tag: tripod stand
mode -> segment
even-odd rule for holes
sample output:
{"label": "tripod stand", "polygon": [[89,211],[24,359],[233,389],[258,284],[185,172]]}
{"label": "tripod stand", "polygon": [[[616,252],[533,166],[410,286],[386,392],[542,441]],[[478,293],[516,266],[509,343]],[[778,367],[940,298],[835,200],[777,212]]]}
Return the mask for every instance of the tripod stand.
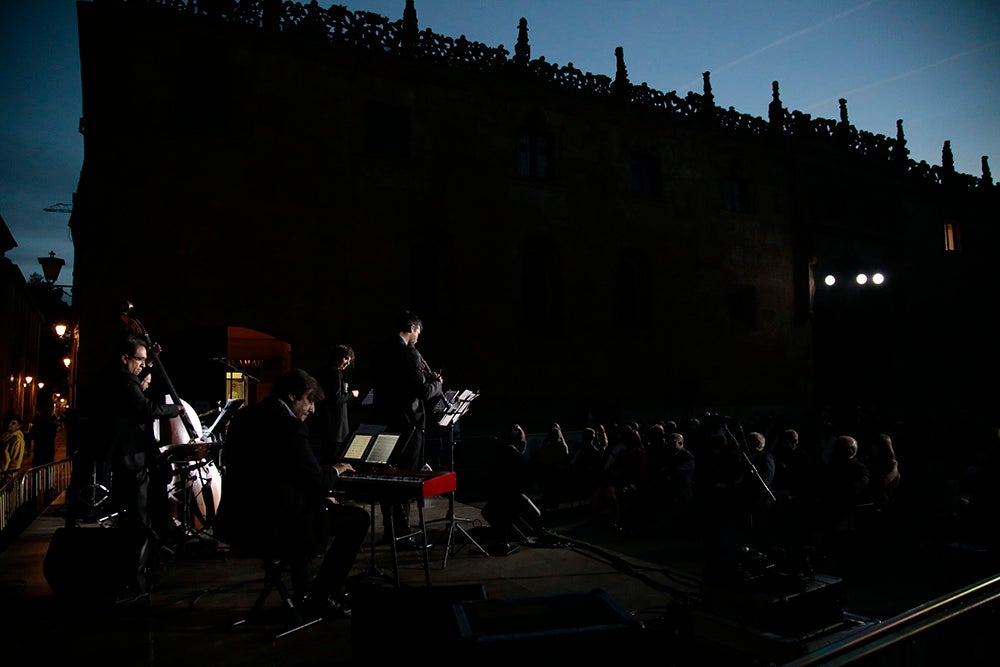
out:
{"label": "tripod stand", "polygon": [[[448,440],[448,468],[450,472],[455,472],[455,451],[454,426],[458,420],[468,409],[470,403],[479,394],[468,390],[460,392],[448,392],[451,396],[446,395],[446,406],[438,423],[442,431],[442,444],[446,436]],[[455,546],[454,542],[456,530],[460,532],[470,544],[485,556],[490,556],[489,552],[473,538],[461,524],[472,522],[473,519],[455,516],[455,490],[447,493],[448,499],[448,509],[445,518],[433,520],[427,523],[444,522],[448,524],[442,535],[441,541],[445,549],[442,564],[442,569],[446,569],[449,556],[456,554],[458,550]]]}
{"label": "tripod stand", "polygon": [[[110,489],[99,481],[98,476],[98,467],[101,463],[94,461],[92,465],[91,479],[90,483],[81,494],[82,499],[86,506],[87,510],[96,513],[99,508],[110,498]],[[98,517],[98,521],[101,522],[111,517]]]}
{"label": "tripod stand", "polygon": [[[173,555],[179,555],[188,547],[205,547],[214,552],[218,546],[218,540],[207,532],[213,525],[218,504],[221,494],[221,474],[206,449],[202,452],[200,442],[192,452],[181,452],[163,463],[163,475],[169,475],[165,496],[179,503],[175,517],[170,519],[173,530],[170,536]],[[166,513],[169,509],[164,506],[159,510]]]}

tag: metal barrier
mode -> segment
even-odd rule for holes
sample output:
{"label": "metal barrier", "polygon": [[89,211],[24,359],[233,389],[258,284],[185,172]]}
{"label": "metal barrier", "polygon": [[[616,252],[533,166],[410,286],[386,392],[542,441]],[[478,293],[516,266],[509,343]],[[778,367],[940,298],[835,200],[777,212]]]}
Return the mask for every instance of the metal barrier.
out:
{"label": "metal barrier", "polygon": [[6,537],[7,529],[15,529],[20,522],[13,522],[15,516],[35,518],[57,497],[68,488],[72,470],[72,461],[68,458],[30,469],[18,474],[0,488],[0,536]]}
{"label": "metal barrier", "polygon": [[916,665],[978,665],[993,664],[1000,650],[1000,638],[996,631],[1000,606],[1000,574],[983,580],[870,627],[810,654],[785,663],[781,667],[805,667],[843,665],[879,667],[898,667]]}

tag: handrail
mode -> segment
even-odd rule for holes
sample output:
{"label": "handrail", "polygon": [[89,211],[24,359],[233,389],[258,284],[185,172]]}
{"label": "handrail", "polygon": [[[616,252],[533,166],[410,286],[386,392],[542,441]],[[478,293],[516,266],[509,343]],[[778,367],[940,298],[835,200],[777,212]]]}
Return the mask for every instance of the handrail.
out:
{"label": "handrail", "polygon": [[[72,461],[68,458],[29,469],[17,474],[0,488],[0,545],[7,545],[13,536],[7,533],[21,529],[37,516],[57,497],[68,488],[72,469]],[[13,521],[16,516],[21,520]]]}
{"label": "handrail", "polygon": [[[995,632],[996,615],[1000,609],[1000,573],[984,579],[907,611],[880,623],[864,627],[855,634],[845,637],[818,650],[785,663],[780,667],[800,667],[848,665],[862,661],[868,665],[934,664],[935,650],[941,646],[962,646],[962,651],[967,654],[995,656],[1000,645],[1000,641]],[[978,637],[978,643],[972,647],[967,640],[971,636]],[[961,664],[980,664],[973,661]]]}

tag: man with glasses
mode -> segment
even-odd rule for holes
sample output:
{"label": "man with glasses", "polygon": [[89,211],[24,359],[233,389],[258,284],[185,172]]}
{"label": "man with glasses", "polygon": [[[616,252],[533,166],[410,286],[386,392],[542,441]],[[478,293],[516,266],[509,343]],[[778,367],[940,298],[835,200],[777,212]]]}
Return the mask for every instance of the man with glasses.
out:
{"label": "man with glasses", "polygon": [[[98,466],[109,465],[111,473],[110,496],[112,508],[130,553],[127,561],[130,568],[134,558],[137,577],[127,574],[126,580],[141,593],[148,592],[147,576],[152,558],[160,545],[151,527],[148,509],[148,495],[151,466],[155,465],[154,440],[150,428],[155,419],[177,417],[182,406],[174,404],[158,404],[146,397],[148,352],[146,342],[136,336],[128,336],[118,345],[116,360],[106,374],[100,387],[101,410],[91,415],[87,446],[79,451],[74,459],[74,470],[88,466],[92,459]],[[75,474],[69,494],[67,527],[74,526],[78,518],[81,492],[80,483],[87,483]]]}

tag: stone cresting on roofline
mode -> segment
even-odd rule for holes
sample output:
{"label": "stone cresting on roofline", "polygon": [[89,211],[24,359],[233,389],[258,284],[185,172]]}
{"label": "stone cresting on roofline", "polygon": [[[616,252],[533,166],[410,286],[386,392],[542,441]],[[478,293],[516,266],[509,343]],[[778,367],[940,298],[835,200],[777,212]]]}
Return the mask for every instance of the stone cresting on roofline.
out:
{"label": "stone cresting on roofline", "polygon": [[708,71],[704,73],[704,93],[689,92],[682,98],[674,90],[666,93],[650,88],[645,82],[638,85],[628,82],[622,47],[615,48],[616,77],[583,72],[571,63],[564,66],[547,62],[544,56],[531,60],[527,36],[527,20],[520,19],[513,58],[503,45],[492,47],[466,39],[464,35],[456,38],[440,35],[428,29],[420,31],[413,0],[406,0],[403,19],[393,20],[369,11],[351,11],[339,4],[324,9],[314,0],[307,4],[278,0],[92,0],[97,2],[136,6],[157,6],[204,20],[271,31],[392,56],[412,58],[482,72],[511,73],[575,93],[617,101],[630,106],[658,110],[675,120],[714,124],[718,129],[738,135],[774,139],[785,138],[847,152],[902,172],[916,181],[968,188],[994,187],[985,155],[982,159],[984,170],[982,178],[954,172],[953,164],[935,166],[909,159],[901,120],[897,121],[897,136],[893,138],[854,128],[847,120],[846,100],[841,99],[839,122],[785,109],[779,101],[778,82],[774,82],[767,120],[714,105]]}

